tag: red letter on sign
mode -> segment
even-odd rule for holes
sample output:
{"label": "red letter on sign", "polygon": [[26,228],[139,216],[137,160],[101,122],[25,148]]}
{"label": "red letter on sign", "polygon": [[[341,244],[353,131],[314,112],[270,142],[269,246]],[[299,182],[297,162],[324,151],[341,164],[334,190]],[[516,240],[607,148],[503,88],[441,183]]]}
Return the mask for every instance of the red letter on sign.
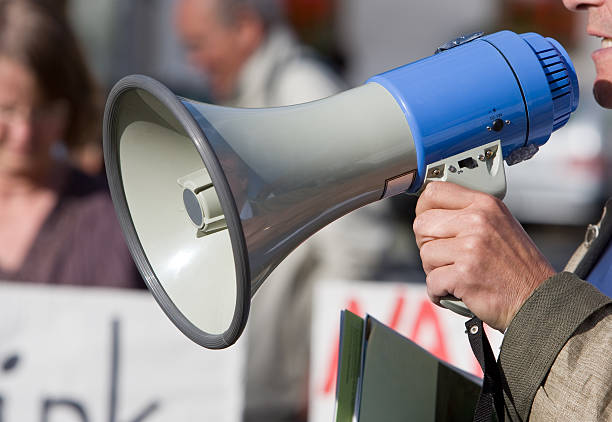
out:
{"label": "red letter on sign", "polygon": [[401,317],[405,302],[404,297],[401,292],[397,295],[397,299],[388,325],[391,329],[397,330],[398,325]]}

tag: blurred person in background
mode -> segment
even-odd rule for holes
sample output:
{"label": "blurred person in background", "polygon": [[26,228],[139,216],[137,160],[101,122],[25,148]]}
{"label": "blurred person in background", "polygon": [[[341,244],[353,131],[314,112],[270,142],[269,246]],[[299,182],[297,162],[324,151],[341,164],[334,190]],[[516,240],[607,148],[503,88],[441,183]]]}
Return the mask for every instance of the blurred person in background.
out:
{"label": "blurred person in background", "polygon": [[283,22],[283,15],[279,0],[178,0],[176,26],[187,52],[189,61],[205,74],[214,101],[220,104],[238,107],[270,107],[301,103],[326,97],[340,91],[342,84],[339,78],[323,65],[307,50],[297,42],[292,32]]}
{"label": "blurred person in background", "polygon": [[[392,229],[383,215],[387,211],[378,204],[354,212],[323,229],[293,252],[277,267],[254,297],[249,322],[245,417],[246,421],[306,421],[308,401],[308,365],[310,346],[310,315],[314,281],[328,279],[368,279],[376,272],[386,245],[390,242]],[[212,96],[220,104],[238,107],[263,107],[282,106],[316,100],[339,92],[343,86],[339,78],[298,43],[283,19],[283,9],[279,2],[271,0],[178,0],[175,23],[190,60],[207,78]]]}
{"label": "blurred person in background", "polygon": [[[414,229],[427,278],[428,294],[434,303],[449,294],[461,299],[478,318],[505,334],[498,361],[501,370],[506,416],[511,420],[562,420],[581,421],[612,420],[612,243],[612,201],[608,201],[601,222],[589,227],[584,242],[572,257],[565,272],[557,273],[501,201],[491,196],[449,183],[430,183],[418,201]],[[597,75],[593,89],[594,98],[603,107],[612,109],[612,0],[562,0],[570,11],[588,11],[588,34],[602,39],[600,48],[592,54]]]}
{"label": "blurred person in background", "polygon": [[[72,145],[68,149],[62,142],[57,150],[58,154],[65,155],[75,167],[85,173],[101,180],[106,184],[106,177],[104,173],[104,167],[102,145],[101,130],[91,130],[87,133],[83,133],[82,137],[76,145]],[[36,0],[42,5],[69,22],[70,22],[68,15],[71,3],[71,0]],[[99,111],[102,110],[103,98],[96,90],[96,98],[93,98],[91,106]]]}
{"label": "blurred person in background", "polygon": [[50,1],[22,0],[0,0],[0,246],[0,280],[60,284],[101,285],[119,287],[136,287],[142,284],[125,244],[109,195],[101,184],[69,164],[64,148],[70,152],[84,145],[88,140],[99,136],[101,115],[97,87],[89,73],[62,9]]}

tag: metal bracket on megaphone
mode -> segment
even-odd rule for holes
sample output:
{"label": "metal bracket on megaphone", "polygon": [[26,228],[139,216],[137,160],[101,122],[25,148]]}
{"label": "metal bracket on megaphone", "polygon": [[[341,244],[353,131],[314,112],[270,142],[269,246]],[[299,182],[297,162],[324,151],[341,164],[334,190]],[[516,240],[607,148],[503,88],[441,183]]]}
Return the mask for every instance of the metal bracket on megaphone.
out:
{"label": "metal bracket on megaphone", "polygon": [[[505,195],[506,189],[506,182],[501,145],[501,140],[497,140],[488,144],[483,145],[428,165],[426,169],[426,177],[422,186],[418,193],[422,192],[426,185],[432,181],[449,181],[471,189],[482,191],[502,199]],[[440,300],[441,305],[460,315],[468,317],[474,317],[474,315],[461,300],[449,294]]]}
{"label": "metal bracket on megaphone", "polygon": [[427,166],[425,179],[422,186],[418,192],[419,195],[430,181],[446,181],[458,184],[465,187],[487,193],[502,199],[506,192],[506,182],[501,145],[501,139],[496,141],[480,146],[453,156],[448,157]]}

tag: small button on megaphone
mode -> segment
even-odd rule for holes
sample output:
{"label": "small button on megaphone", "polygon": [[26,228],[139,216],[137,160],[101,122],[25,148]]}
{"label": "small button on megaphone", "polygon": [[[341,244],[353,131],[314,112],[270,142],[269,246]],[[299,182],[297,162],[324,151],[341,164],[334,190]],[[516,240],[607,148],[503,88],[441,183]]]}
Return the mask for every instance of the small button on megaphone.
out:
{"label": "small button on megaphone", "polygon": [[535,34],[517,34],[505,31],[486,36],[475,34],[444,46],[437,54],[371,78],[363,85],[319,101],[292,106],[263,109],[238,109],[205,104],[177,97],[159,82],[144,76],[128,76],[116,84],[107,101],[104,122],[104,153],[111,194],[132,255],[154,297],[177,327],[195,342],[209,348],[223,348],[235,343],[246,325],[251,298],[274,268],[309,236],[336,219],[364,205],[403,192],[418,193],[428,180],[448,180],[503,197],[506,188],[503,161],[513,164],[531,157],[553,132],[565,124],[578,105],[578,82],[567,52],[554,40]]}

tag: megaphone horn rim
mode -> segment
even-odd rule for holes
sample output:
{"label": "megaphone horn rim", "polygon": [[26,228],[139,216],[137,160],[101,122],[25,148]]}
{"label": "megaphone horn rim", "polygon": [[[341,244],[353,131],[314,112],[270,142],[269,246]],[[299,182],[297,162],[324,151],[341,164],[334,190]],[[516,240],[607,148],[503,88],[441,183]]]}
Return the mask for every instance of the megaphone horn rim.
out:
{"label": "megaphone horn rim", "polygon": [[[103,122],[103,145],[107,176],[110,190],[116,213],[129,249],[144,280],[160,307],[181,332],[197,344],[210,349],[223,349],[235,343],[245,328],[249,313],[251,297],[250,274],[246,242],[237,208],[231,190],[220,163],[209,144],[205,135],[192,115],[178,97],[164,85],[155,79],[142,75],[129,75],[117,82],[110,92],[106,103]],[[164,105],[180,123],[193,143],[212,179],[226,218],[235,264],[236,278],[236,304],[233,317],[228,329],[220,334],[207,333],[196,326],[181,312],[171,299],[157,278],[141,244],[130,213],[123,186],[120,163],[120,151],[118,139],[113,134],[117,119],[117,109],[121,96],[127,92],[135,89],[140,89],[150,94]]]}

